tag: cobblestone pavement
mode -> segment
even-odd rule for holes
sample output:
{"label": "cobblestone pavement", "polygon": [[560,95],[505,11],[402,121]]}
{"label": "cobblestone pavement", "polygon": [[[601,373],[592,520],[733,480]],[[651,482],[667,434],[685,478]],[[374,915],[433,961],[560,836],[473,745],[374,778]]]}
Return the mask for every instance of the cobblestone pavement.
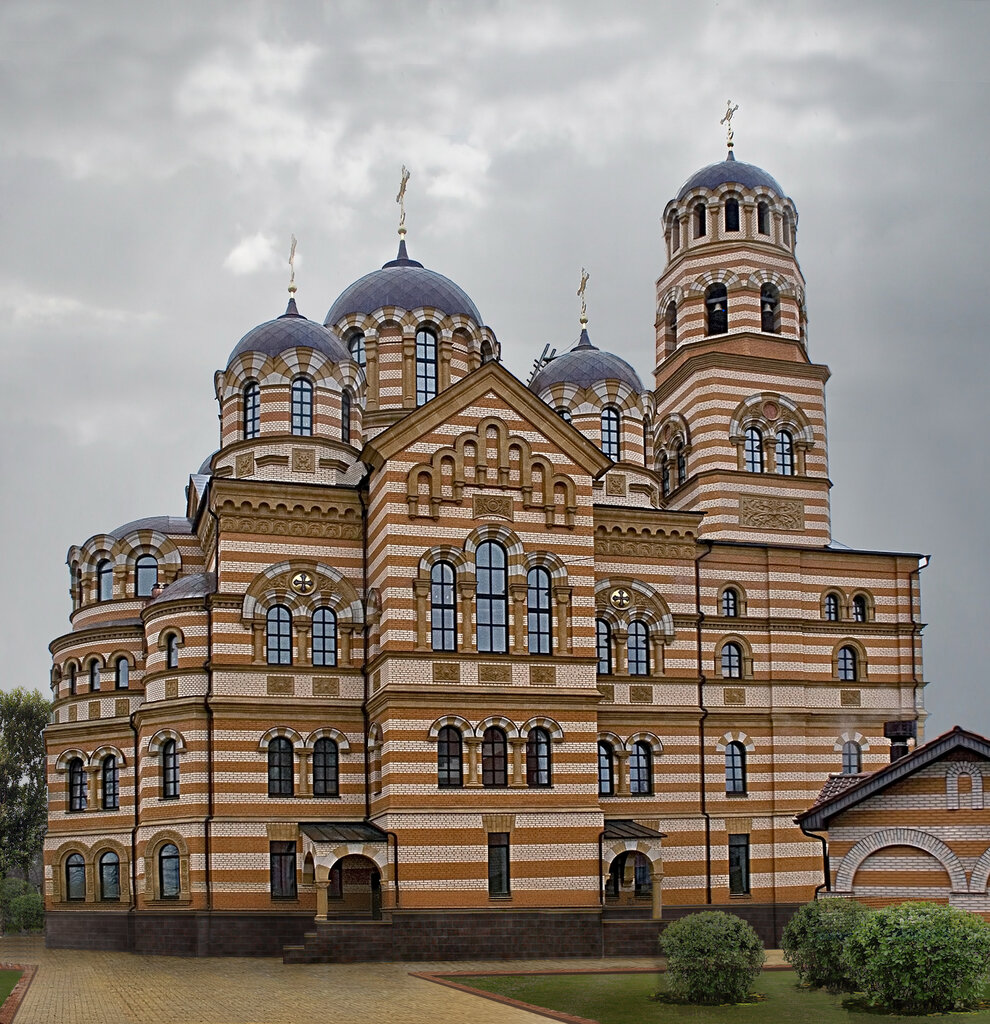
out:
{"label": "cobblestone pavement", "polygon": [[[40,967],[15,1020],[15,1024],[292,1024],[316,1021],[326,1024],[437,1024],[438,1020],[467,1021],[477,1024],[533,1024],[545,1018],[410,976],[411,971],[464,973],[468,971],[587,970],[658,966],[654,959],[582,959],[469,962],[319,965],[284,965],[276,958],[172,958],[119,953],[45,949],[42,937],[0,937],[0,962],[37,963]],[[767,962],[779,962],[779,954],[772,951]]]}

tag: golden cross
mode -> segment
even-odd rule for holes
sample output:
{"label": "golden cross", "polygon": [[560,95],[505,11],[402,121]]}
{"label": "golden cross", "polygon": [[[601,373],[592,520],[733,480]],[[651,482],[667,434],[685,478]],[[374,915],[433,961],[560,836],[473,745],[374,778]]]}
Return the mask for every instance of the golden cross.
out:
{"label": "golden cross", "polygon": [[398,193],[396,197],[396,201],[400,206],[399,232],[401,236],[405,234],[405,217],[404,198],[408,181],[410,177],[410,173],[404,164],[402,167],[400,185]]}
{"label": "golden cross", "polygon": [[580,285],[577,294],[581,299],[581,321],[582,325],[587,324],[588,320],[586,313],[586,309],[585,290],[590,276],[586,270],[582,267]]}
{"label": "golden cross", "polygon": [[734,135],[731,122],[734,114],[739,108],[738,104],[733,105],[730,98],[727,102],[727,111],[720,123],[726,125],[727,131],[727,148],[731,150],[733,147],[733,141]]}
{"label": "golden cross", "polygon": [[288,291],[293,294],[297,289],[294,283],[295,267],[295,257],[297,245],[297,240],[293,233],[291,236],[290,251],[288,261],[290,268],[290,281]]}

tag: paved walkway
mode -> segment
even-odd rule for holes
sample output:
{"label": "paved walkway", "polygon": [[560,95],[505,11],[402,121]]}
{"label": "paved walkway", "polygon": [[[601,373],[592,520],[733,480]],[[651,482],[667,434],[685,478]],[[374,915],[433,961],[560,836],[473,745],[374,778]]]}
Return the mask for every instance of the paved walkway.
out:
{"label": "paved walkway", "polygon": [[[15,1024],[305,1024],[309,1021],[333,1024],[436,1024],[440,1021],[470,1021],[474,1024],[534,1024],[546,1018],[410,976],[410,972],[446,972],[526,970],[596,970],[625,967],[650,968],[660,963],[651,958],[377,964],[313,965],[284,965],[276,958],[172,958],[116,953],[45,949],[42,938],[0,937],[0,962],[37,963],[40,967],[15,1020]],[[771,950],[767,963],[780,962],[780,954]]]}

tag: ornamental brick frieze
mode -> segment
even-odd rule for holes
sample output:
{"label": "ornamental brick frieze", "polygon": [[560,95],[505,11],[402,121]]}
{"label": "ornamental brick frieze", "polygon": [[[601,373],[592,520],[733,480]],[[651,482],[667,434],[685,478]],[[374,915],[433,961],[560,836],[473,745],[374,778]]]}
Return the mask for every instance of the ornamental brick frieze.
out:
{"label": "ornamental brick frieze", "polygon": [[641,558],[657,561],[666,561],[680,559],[694,559],[696,555],[696,545],[692,542],[679,542],[659,540],[653,535],[645,532],[631,535],[627,533],[619,537],[599,535],[595,537],[594,548],[596,555]]}
{"label": "ornamental brick frieze", "polygon": [[803,500],[797,499],[751,495],[739,497],[739,522],[741,526],[762,529],[798,531],[805,529],[805,508]]}
{"label": "ornamental brick frieze", "polygon": [[312,520],[307,517],[286,517],[257,515],[251,516],[230,516],[224,515],[222,521],[223,529],[228,532],[287,537],[360,541],[362,537],[361,523],[339,520]]}
{"label": "ornamental brick frieze", "polygon": [[473,519],[494,517],[512,521],[514,517],[513,501],[510,495],[480,493],[473,495]]}

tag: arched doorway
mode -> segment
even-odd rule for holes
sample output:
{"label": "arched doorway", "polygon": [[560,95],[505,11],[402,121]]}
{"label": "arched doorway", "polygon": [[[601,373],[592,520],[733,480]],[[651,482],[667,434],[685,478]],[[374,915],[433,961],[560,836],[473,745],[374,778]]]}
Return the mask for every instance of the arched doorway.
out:
{"label": "arched doorway", "polygon": [[327,917],[368,917],[379,920],[382,915],[381,872],[373,860],[358,854],[349,854],[339,859],[330,867],[327,894]]}
{"label": "arched doorway", "polygon": [[630,907],[637,906],[649,908],[652,904],[653,890],[651,862],[645,854],[637,851],[625,851],[614,858],[609,867],[609,874],[605,892],[607,905]]}

